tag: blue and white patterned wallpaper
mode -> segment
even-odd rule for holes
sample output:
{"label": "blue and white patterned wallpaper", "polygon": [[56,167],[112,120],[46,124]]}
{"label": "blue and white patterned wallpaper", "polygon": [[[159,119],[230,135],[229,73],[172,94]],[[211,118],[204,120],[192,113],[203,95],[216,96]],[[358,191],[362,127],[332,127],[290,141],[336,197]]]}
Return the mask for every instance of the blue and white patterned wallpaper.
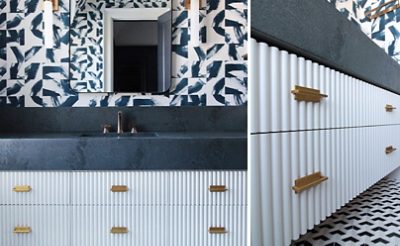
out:
{"label": "blue and white patterned wallpaper", "polygon": [[[365,16],[366,12],[377,7],[382,4],[389,1],[387,0],[327,0],[336,6],[338,10],[346,15],[348,19],[358,25],[364,33],[376,43],[380,47],[386,51],[386,53],[399,63],[400,63],[400,9],[397,9],[382,16],[372,20]],[[397,1],[388,4],[383,10],[397,4]]]}
{"label": "blue and white patterned wallpaper", "polygon": [[79,92],[104,92],[104,73],[103,69],[104,53],[104,39],[103,22],[104,10],[108,8],[171,8],[169,0],[136,1],[130,0],[120,0],[116,2],[113,0],[105,0],[101,1],[95,0],[77,0],[75,10],[71,7],[71,17],[72,21],[70,29],[70,80],[71,87]]}
{"label": "blue and white patterned wallpaper", "polygon": [[[172,46],[173,56],[172,85],[169,93],[162,95],[118,93],[78,93],[70,87],[69,75],[70,19],[69,0],[60,0],[60,11],[54,13],[54,37],[55,43],[53,49],[44,49],[42,33],[43,28],[41,0],[0,0],[0,106],[25,107],[96,107],[119,106],[181,106],[185,105],[202,106],[227,106],[242,105],[247,102],[247,31],[248,17],[247,13],[248,0],[209,0],[206,7],[200,11],[201,15],[200,19],[203,27],[199,30],[201,41],[199,47],[193,47],[190,42],[190,24],[189,11],[184,9],[184,0],[172,0],[173,18],[173,27]],[[128,0],[134,2],[146,5],[166,0]]]}

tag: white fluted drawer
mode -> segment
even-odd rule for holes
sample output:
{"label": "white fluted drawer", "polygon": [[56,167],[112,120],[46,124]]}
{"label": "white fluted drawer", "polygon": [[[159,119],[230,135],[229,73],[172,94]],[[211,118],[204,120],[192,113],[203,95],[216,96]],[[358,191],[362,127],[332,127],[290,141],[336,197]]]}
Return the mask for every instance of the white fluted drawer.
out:
{"label": "white fluted drawer", "polygon": [[[246,180],[246,171],[137,171],[133,172],[72,172],[72,204],[80,205],[241,205],[246,204],[247,189]],[[209,189],[211,185],[225,186],[226,191],[218,192],[210,192]],[[125,186],[126,192],[111,192],[112,185]]]}
{"label": "white fluted drawer", "polygon": [[[246,206],[131,206],[74,206],[72,214],[72,245],[77,246],[108,246],[113,245],[126,246],[135,245],[158,246],[185,246],[189,245],[194,246],[241,246],[246,245]],[[226,233],[221,234],[210,234],[208,231],[209,227],[225,227]],[[115,234],[111,233],[113,227],[123,228],[123,233]]]}
{"label": "white fluted drawer", "polygon": [[19,205],[40,204],[69,204],[70,192],[70,172],[42,172],[20,171],[16,172],[12,171],[7,171],[3,172],[0,172],[0,205],[11,205],[15,204]]}
{"label": "white fluted drawer", "polygon": [[[400,126],[385,126],[383,127],[372,127],[316,131],[308,131],[259,135],[251,136],[252,144],[261,146],[252,154],[258,156],[252,160],[259,162],[258,167],[253,172],[260,188],[256,192],[262,195],[253,198],[254,207],[261,210],[252,212],[263,215],[254,228],[262,228],[257,235],[263,235],[263,245],[289,245],[291,240],[299,237],[346,203],[392,171],[400,165],[399,141]],[[320,172],[329,179],[319,184],[296,194],[293,188],[296,179],[315,173]],[[390,153],[385,153],[387,145],[398,149]]]}
{"label": "white fluted drawer", "polygon": [[[70,246],[70,208],[62,206],[0,206],[0,245],[9,246]],[[28,227],[31,231],[30,233],[14,233],[16,226],[19,232],[27,231]]]}
{"label": "white fluted drawer", "polygon": [[[254,101],[249,113],[253,123],[249,126],[251,132],[275,132],[292,130],[321,129],[379,125],[400,124],[400,97],[396,94],[372,85],[347,75],[283,50],[252,40],[251,58],[252,62],[252,94]],[[292,91],[296,85],[320,90],[320,94],[328,95],[322,98],[320,102],[309,102],[296,100]],[[386,105],[396,107],[391,112],[386,110]]]}

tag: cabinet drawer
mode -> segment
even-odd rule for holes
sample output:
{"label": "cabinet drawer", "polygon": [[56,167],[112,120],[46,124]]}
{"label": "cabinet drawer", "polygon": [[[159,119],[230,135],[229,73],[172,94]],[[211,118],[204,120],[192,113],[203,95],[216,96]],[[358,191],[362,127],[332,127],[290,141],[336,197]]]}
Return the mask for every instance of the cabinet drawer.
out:
{"label": "cabinet drawer", "polygon": [[[385,176],[400,165],[400,154],[397,150],[391,153],[385,154],[386,147],[391,145],[397,149],[400,143],[397,137],[400,133],[400,126],[386,126],[382,127],[369,127],[332,130],[310,131],[256,135],[251,136],[252,145],[259,144],[260,148],[258,153],[252,153],[253,159],[251,168],[257,175],[255,182],[260,188],[259,192],[262,196],[253,198],[252,204],[263,204],[258,214],[263,214],[264,225],[262,233],[277,240],[286,239],[296,239],[299,235],[303,234],[360,193]],[[296,180],[318,172],[329,179],[297,193],[293,190],[293,186],[302,187]],[[288,245],[291,241],[273,241],[270,245]],[[273,228],[284,228],[277,230]]]}
{"label": "cabinet drawer", "polygon": [[[258,53],[251,58],[256,59],[253,64],[258,64],[253,81],[256,81],[254,91],[257,105],[250,114],[257,123],[251,125],[250,132],[273,132],[293,130],[319,129],[396,124],[400,124],[400,97],[395,94],[311,61],[267,45],[268,44],[255,42],[253,51]],[[319,90],[318,95],[322,94],[328,97],[321,97],[320,102],[306,101],[313,99],[314,93],[304,93],[306,90],[296,90],[296,86],[310,88]],[[397,109],[387,110],[385,106],[391,106]]]}
{"label": "cabinet drawer", "polygon": [[[72,204],[93,205],[227,205],[231,204],[236,205],[246,204],[246,171],[156,171],[152,172],[144,171],[136,171],[134,172],[76,172],[72,173]],[[123,189],[118,192],[112,191],[113,187],[117,189]],[[213,193],[209,189],[218,188]]]}
{"label": "cabinet drawer", "polygon": [[0,205],[19,205],[50,204],[69,204],[70,186],[70,174],[67,172],[10,172],[6,171],[4,172],[0,172]]}
{"label": "cabinet drawer", "polygon": [[0,245],[25,246],[70,246],[70,208],[55,206],[0,206]]}
{"label": "cabinet drawer", "polygon": [[[246,244],[246,206],[214,206],[210,207],[204,206],[96,206],[77,206],[73,208],[72,216],[72,245],[77,246],[83,246],[136,245],[157,246],[161,245],[166,246],[202,246],[206,245],[225,246],[241,246]],[[209,232],[210,227],[217,232],[226,232],[222,233],[213,234]]]}

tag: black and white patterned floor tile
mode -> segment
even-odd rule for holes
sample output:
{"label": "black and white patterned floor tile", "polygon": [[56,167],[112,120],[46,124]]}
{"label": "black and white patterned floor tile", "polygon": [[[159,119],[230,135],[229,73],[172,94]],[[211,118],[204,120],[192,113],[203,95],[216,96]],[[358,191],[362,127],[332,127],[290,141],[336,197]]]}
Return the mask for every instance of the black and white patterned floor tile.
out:
{"label": "black and white patterned floor tile", "polygon": [[361,194],[313,229],[296,241],[292,242],[292,246],[306,246],[325,245],[329,246],[360,245],[366,246],[373,245],[381,245],[400,246],[400,181],[383,179]]}

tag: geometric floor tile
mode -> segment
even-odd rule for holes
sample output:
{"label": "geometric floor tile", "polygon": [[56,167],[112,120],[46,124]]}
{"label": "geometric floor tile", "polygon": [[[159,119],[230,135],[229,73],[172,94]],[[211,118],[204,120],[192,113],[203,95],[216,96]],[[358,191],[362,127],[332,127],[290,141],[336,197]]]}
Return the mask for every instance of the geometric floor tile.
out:
{"label": "geometric floor tile", "polygon": [[313,246],[317,245],[342,246],[346,245],[357,246],[381,245],[400,246],[400,181],[386,179],[382,179],[329,217],[297,240],[292,242],[291,246]]}

